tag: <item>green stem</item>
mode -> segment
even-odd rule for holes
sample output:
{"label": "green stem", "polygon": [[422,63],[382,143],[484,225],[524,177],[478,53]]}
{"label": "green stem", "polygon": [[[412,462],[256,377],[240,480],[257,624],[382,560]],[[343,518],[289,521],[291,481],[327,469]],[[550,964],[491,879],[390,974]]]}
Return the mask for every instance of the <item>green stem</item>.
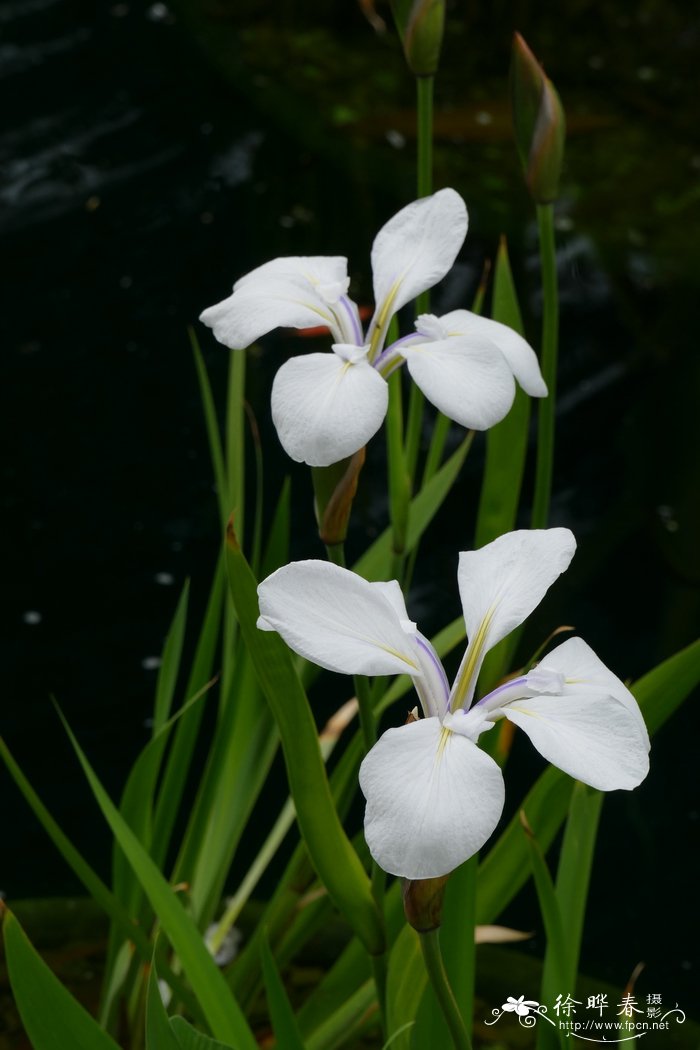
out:
{"label": "green stem", "polygon": [[386,422],[390,512],[392,525],[392,577],[400,580],[403,569],[410,498],[411,494],[409,478],[407,473],[403,443],[403,410],[401,380],[401,375],[398,370],[388,379],[389,393],[389,405]]}
{"label": "green stem", "polygon": [[[431,194],[433,185],[433,98],[434,76],[416,77],[417,97],[417,197],[421,198]],[[424,402],[424,396],[416,384],[412,384],[409,407],[406,437],[406,469],[412,484],[414,479],[422,429]],[[429,311],[429,292],[425,291],[416,299],[416,316]]]}
{"label": "green stem", "polygon": [[416,77],[417,93],[417,188],[419,197],[428,196],[432,191],[432,180],[433,158],[432,154],[433,136],[433,116],[434,76]]}
{"label": "green stem", "polygon": [[366,752],[369,752],[376,742],[376,722],[372,704],[368,678],[361,675],[354,675],[353,679],[359,710],[360,723]]}
{"label": "green stem", "polygon": [[435,929],[427,933],[420,934],[421,946],[428,976],[451,1035],[455,1050],[471,1050],[471,1042],[448,980],[441,953],[439,938],[439,930]]}
{"label": "green stem", "polygon": [[545,528],[548,522],[552,483],[555,421],[558,332],[558,293],[553,212],[553,205],[537,205],[537,211],[543,291],[543,320],[541,362],[541,370],[548,389],[548,396],[538,403],[538,434],[536,472],[531,528]]}
{"label": "green stem", "polygon": [[326,549],[328,560],[332,563],[341,567],[346,568],[344,548],[344,544],[340,543],[341,544],[326,545]]}

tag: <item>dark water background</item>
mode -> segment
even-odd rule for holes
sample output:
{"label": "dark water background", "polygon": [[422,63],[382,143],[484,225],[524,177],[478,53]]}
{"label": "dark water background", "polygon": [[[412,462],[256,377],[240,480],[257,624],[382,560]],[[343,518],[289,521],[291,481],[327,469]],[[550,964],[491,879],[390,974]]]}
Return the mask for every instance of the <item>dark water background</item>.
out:
{"label": "dark water background", "polygon": [[[278,254],[348,254],[359,301],[370,302],[369,246],[379,225],[413,195],[412,88],[391,32],[379,38],[352,4],[86,4],[70,0],[0,1],[0,72],[5,90],[0,137],[3,321],[2,444],[3,670],[2,734],[58,820],[101,872],[108,867],[108,839],[48,699],[56,695],[105,784],[116,794],[146,734],[158,657],[181,584],[191,576],[195,616],[202,610],[218,546],[217,511],[186,327],[250,267]],[[700,23],[683,4],[571,3],[549,16],[527,3],[453,6],[437,98],[436,186],[453,184],[467,199],[472,227],[458,266],[436,299],[437,311],[470,301],[484,261],[507,232],[530,337],[538,339],[539,307],[534,229],[509,138],[506,89],[510,32],[520,28],[560,88],[571,127],[563,200],[557,212],[562,303],[561,387],[553,523],[571,526],[581,544],[575,563],[530,628],[531,649],[556,623],[571,622],[619,675],[634,678],[697,636],[699,623],[698,346],[700,144],[694,110],[700,54]],[[642,986],[691,1007],[697,980],[698,793],[698,720],[692,700],[654,740],[652,774],[637,792],[607,798],[584,943],[583,968],[622,985],[639,959],[648,963]],[[463,479],[425,548],[408,607],[424,629],[433,632],[458,613],[454,573],[457,551],[470,545],[482,450],[478,440]],[[0,773],[3,822],[0,887],[10,898],[80,891],[5,775]],[[270,500],[288,467],[268,421],[268,391],[277,363],[310,344],[273,336],[249,363],[249,395],[262,429]],[[358,503],[352,543],[359,552],[386,522],[386,504],[376,479],[383,455],[377,440]],[[322,556],[314,536],[307,473],[295,467],[294,557]],[[539,766],[534,751],[517,743],[509,776],[509,801]],[[199,330],[217,396],[222,404],[228,355]],[[539,924],[532,896],[525,892],[506,917],[526,930]]]}

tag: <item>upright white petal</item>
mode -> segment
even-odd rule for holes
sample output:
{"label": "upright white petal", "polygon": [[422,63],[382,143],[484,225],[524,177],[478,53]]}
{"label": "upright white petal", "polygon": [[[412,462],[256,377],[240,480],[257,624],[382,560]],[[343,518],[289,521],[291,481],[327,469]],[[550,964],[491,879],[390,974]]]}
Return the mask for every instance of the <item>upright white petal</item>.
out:
{"label": "upright white petal", "polygon": [[281,326],[301,329],[325,325],[329,327],[334,339],[346,338],[336,319],[333,309],[316,288],[304,278],[295,274],[262,273],[257,276],[250,275],[239,282],[233,294],[221,302],[203,311],[199,319],[213,330],[217,340],[231,349],[244,349],[261,336]]}
{"label": "upright white petal", "polygon": [[353,454],[366,444],[380,427],[386,413],[388,402],[388,388],[386,382],[366,360],[366,353],[357,347],[358,360],[345,360],[337,353],[317,353],[291,358],[278,370],[273,384],[271,401],[272,415],[281,443],[292,459],[314,466],[327,466]]}
{"label": "upright white petal", "polygon": [[412,636],[404,631],[395,609],[380,588],[350,571],[326,562],[309,560],[289,564],[279,569],[258,586],[260,617],[257,625],[262,629],[277,631],[294,651],[324,668],[342,673],[376,675],[403,673],[419,676],[421,672]]}
{"label": "upright white petal", "polygon": [[366,798],[365,835],[372,856],[386,872],[411,879],[424,879],[445,875],[479,850],[495,829],[503,807],[504,787],[502,775],[496,763],[467,738],[443,729],[438,718],[428,718],[388,730],[366,756],[360,768],[360,786]]}
{"label": "upright white petal", "polygon": [[453,189],[443,189],[432,195],[414,202],[400,210],[376,235],[371,254],[376,312],[370,328],[385,331],[391,317],[404,305],[442,279],[452,266],[466,235],[468,222],[466,207],[461,197]]}
{"label": "upright white petal", "polygon": [[519,530],[500,537],[478,550],[460,553],[458,580],[469,644],[453,686],[451,710],[470,705],[477,676],[485,653],[526,619],[540,602],[551,585],[568,566],[575,552],[576,544],[573,534],[565,527],[545,530]]}
{"label": "upright white petal", "polygon": [[488,339],[499,348],[519,384],[530,396],[543,397],[547,395],[547,388],[542,376],[537,356],[526,340],[511,328],[497,321],[482,317],[466,310],[457,310],[441,316],[439,320],[446,331],[451,335],[462,335],[475,338],[479,336]]}
{"label": "upright white petal", "polygon": [[590,693],[556,696],[542,695],[512,702],[503,708],[503,714],[526,733],[537,750],[549,761],[575,778],[601,790],[628,789],[636,787],[647,774],[649,766],[648,754],[649,746],[646,731],[631,711],[614,696],[593,689]]}
{"label": "upright white petal", "polygon": [[469,339],[459,337],[402,346],[401,350],[411,376],[431,403],[451,419],[468,428],[480,430],[487,429],[505,417],[513,402],[515,387],[512,373],[503,355],[497,347],[486,338],[477,335]]}

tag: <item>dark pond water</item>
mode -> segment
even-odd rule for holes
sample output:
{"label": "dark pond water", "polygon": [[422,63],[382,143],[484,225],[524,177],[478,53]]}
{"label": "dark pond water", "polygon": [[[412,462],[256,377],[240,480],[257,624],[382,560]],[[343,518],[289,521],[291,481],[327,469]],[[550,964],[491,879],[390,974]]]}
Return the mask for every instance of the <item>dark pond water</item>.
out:
{"label": "dark pond water", "polygon": [[[278,254],[348,253],[360,301],[370,302],[369,244],[380,224],[412,195],[411,87],[390,33],[378,38],[357,10],[318,4],[237,5],[89,4],[67,0],[0,1],[0,71],[7,98],[0,135],[4,311],[2,414],[3,695],[2,734],[57,817],[100,870],[106,870],[108,842],[49,702],[56,695],[107,786],[116,793],[145,735],[161,645],[181,586],[191,576],[195,614],[201,611],[218,547],[217,511],[186,327],[248,268]],[[700,143],[692,112],[700,47],[700,25],[679,5],[646,3],[621,15],[618,4],[571,4],[548,17],[521,3],[454,9],[438,93],[436,183],[456,185],[469,203],[472,227],[461,260],[437,301],[445,309],[468,300],[501,231],[508,232],[529,332],[537,339],[539,316],[534,231],[509,138],[505,87],[510,33],[516,24],[547,63],[570,113],[571,134],[563,200],[557,214],[563,304],[560,421],[553,520],[573,527],[581,544],[575,565],[530,631],[533,644],[557,622],[572,622],[620,675],[633,678],[696,637],[699,625],[697,324]],[[690,1006],[697,976],[697,943],[688,933],[698,875],[697,714],[688,705],[655,741],[652,775],[637,793],[605,801],[602,859],[595,870],[583,966],[621,985],[640,958],[660,991]],[[419,566],[410,607],[423,626],[435,630],[458,611],[453,579],[456,550],[469,546],[482,448],[477,442],[464,479]],[[10,897],[78,891],[4,774],[0,887]],[[276,365],[298,342],[273,336],[250,364],[249,393],[263,432],[270,493],[288,469],[268,421],[268,391]],[[322,556],[313,533],[307,476],[295,469],[294,555]],[[385,504],[377,487],[361,491],[352,543],[358,550],[385,524]],[[200,331],[217,396],[223,400],[227,354]],[[507,918],[525,929],[537,925],[533,901],[523,894]],[[515,748],[512,783],[531,776],[537,764],[530,750]],[[372,469],[381,469],[380,442],[371,451]]]}

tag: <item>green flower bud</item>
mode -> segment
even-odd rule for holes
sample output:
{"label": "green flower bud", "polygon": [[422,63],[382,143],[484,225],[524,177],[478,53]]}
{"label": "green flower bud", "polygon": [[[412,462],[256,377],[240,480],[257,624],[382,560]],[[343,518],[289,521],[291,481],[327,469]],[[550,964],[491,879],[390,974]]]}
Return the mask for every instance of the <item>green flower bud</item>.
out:
{"label": "green flower bud", "polygon": [[419,933],[427,933],[438,928],[441,924],[444,896],[447,882],[450,874],[436,878],[415,880],[402,879],[402,891],[405,915],[409,924]]}
{"label": "green flower bud", "polygon": [[312,467],[312,476],[315,498],[315,511],[321,540],[327,546],[334,546],[344,542],[353,501],[357,488],[360,472],[365,460],[365,451],[364,446],[352,456],[327,467]]}
{"label": "green flower bud", "polygon": [[395,20],[402,42],[407,63],[412,73],[419,77],[434,76],[438,67],[444,27],[445,7],[445,0],[390,0]]}
{"label": "green flower bud", "polygon": [[516,143],[528,188],[537,204],[548,204],[556,198],[563,158],[565,135],[565,120],[563,108],[555,88],[520,35],[516,32],[514,36],[511,80],[513,117]]}

